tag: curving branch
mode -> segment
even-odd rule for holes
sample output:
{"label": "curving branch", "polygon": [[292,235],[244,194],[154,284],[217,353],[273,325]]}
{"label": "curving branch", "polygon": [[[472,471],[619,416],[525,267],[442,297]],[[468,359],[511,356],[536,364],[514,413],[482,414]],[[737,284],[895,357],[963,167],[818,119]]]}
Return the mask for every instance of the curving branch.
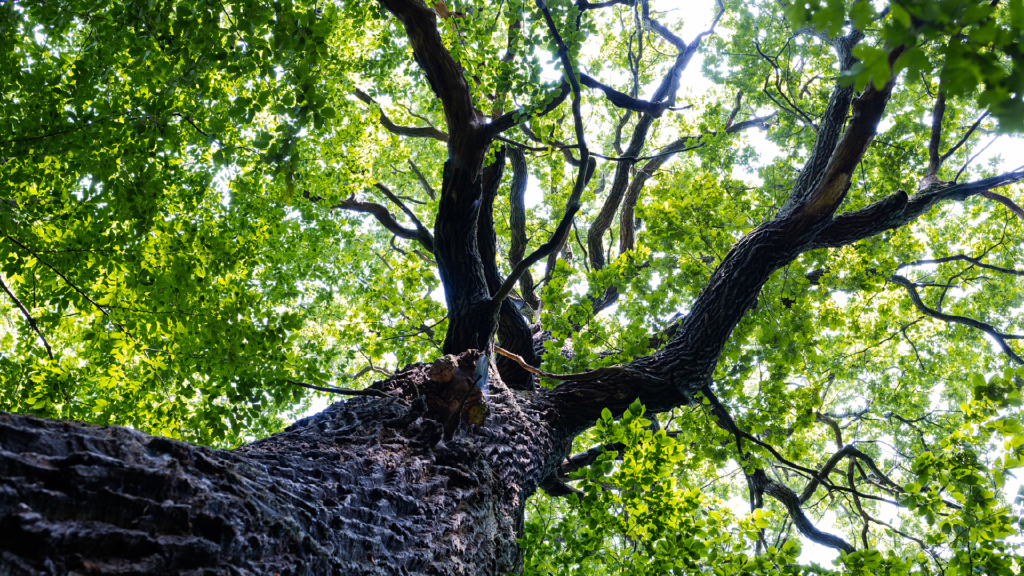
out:
{"label": "curving branch", "polygon": [[820,469],[813,473],[810,480],[800,495],[799,500],[801,504],[808,501],[822,483],[829,484],[827,478],[845,458],[851,457],[865,463],[872,473],[876,475],[881,483],[888,488],[902,493],[903,488],[887,477],[878,467],[873,458],[858,449],[852,443],[842,447],[833,454]]}
{"label": "curving branch", "polygon": [[0,287],[14,303],[17,308],[19,309],[31,328],[38,336],[42,342],[46,350],[49,359],[53,360],[53,354],[50,345],[42,333],[37,324],[37,320],[32,316],[28,310],[4,282],[0,278]]}
{"label": "curving branch", "polygon": [[1009,198],[1004,196],[990,191],[980,192],[979,195],[988,199],[998,202],[1008,208],[1013,213],[1024,220],[1024,208],[1022,208]]}
{"label": "curving branch", "polygon": [[784,505],[788,512],[794,525],[800,533],[813,542],[848,553],[853,553],[856,549],[843,538],[820,530],[809,519],[803,509],[798,496],[791,488],[769,479],[763,470],[759,469],[749,476],[751,485],[759,492],[769,495]]}
{"label": "curving branch", "polygon": [[808,249],[843,246],[905,225],[917,219],[938,204],[947,201],[961,201],[997,188],[1024,181],[1024,166],[1016,170],[992,177],[972,182],[958,184],[934,185],[909,197],[904,191],[900,190],[862,209],[838,215],[820,230],[809,245]]}
{"label": "curving branch", "polygon": [[358,99],[369,105],[376,107],[380,114],[379,120],[382,126],[393,134],[410,137],[422,137],[431,138],[444,142],[448,142],[449,138],[448,134],[433,127],[419,127],[403,126],[395,124],[385,113],[383,109],[379,104],[363,91],[357,89],[353,93]]}
{"label": "curving branch", "polygon": [[548,103],[539,109],[535,109],[531,107],[523,107],[504,114],[493,120],[488,126],[489,132],[491,136],[495,136],[531,118],[543,116],[554,110],[563,103],[572,91],[572,84],[564,78],[558,87],[558,91]]}
{"label": "curving branch", "polygon": [[591,89],[602,90],[610,103],[619,108],[652,115],[657,118],[664,112],[667,107],[666,103],[656,102],[651,102],[635,98],[631,96],[616,90],[598,81],[589,75],[580,73],[580,78],[581,84]]}
{"label": "curving branch", "polygon": [[[820,180],[840,140],[854,94],[852,85],[845,85],[836,81],[824,113],[821,118],[816,137],[810,155],[802,170],[792,191],[778,213],[778,217],[786,217],[794,212]],[[837,54],[840,72],[844,72],[850,69],[855,61],[852,55],[852,48],[863,38],[863,34],[856,30],[846,36],[830,41]]]}
{"label": "curving branch", "polygon": [[[653,155],[635,176],[629,184],[623,198],[620,216],[619,249],[620,255],[634,248],[635,224],[634,210],[645,184],[653,175],[657,171],[675,155],[699,148],[705,144],[703,140],[704,134],[696,137],[683,137],[661,148],[657,154]],[[733,134],[752,128],[766,129],[769,123],[777,116],[776,112],[767,116],[759,117],[732,124],[732,116],[724,133]],[[711,132],[710,136],[715,136],[718,132]]]}
{"label": "curving branch", "polygon": [[111,319],[109,310],[105,307],[94,300],[80,288],[75,284],[63,273],[44,259],[38,254],[10,235],[0,237],[0,241],[9,240],[30,254],[64,281],[64,283],[102,313],[115,326],[127,335],[133,342],[138,343],[134,335],[122,324]]}
{"label": "curving branch", "polygon": [[980,258],[972,257],[962,254],[934,259],[924,259],[902,264],[896,268],[898,270],[907,267],[938,264],[955,261],[963,261],[968,262],[977,267],[1011,275],[1024,276],[1024,271],[1012,269],[996,266],[982,262]]}
{"label": "curving branch", "polygon": [[[509,193],[509,203],[510,207],[509,224],[511,238],[508,257],[510,264],[513,268],[521,262],[524,256],[528,241],[526,231],[525,194],[528,182],[528,169],[525,156],[522,150],[514,146],[509,148],[508,155],[513,172]],[[540,308],[540,298],[536,295],[534,282],[530,270],[525,270],[520,278],[519,283],[520,292],[525,302],[534,310]]]}
{"label": "curving branch", "polygon": [[417,238],[428,250],[433,251],[433,240],[429,231],[421,222],[412,210],[408,208],[405,204],[384,185],[378,182],[374,186],[383,193],[386,197],[400,208],[412,221],[416,230]]}
{"label": "curving branch", "polygon": [[[401,238],[419,241],[429,252],[433,253],[434,249],[433,239],[428,231],[420,225],[415,229],[406,228],[397,221],[387,208],[382,205],[372,202],[361,202],[353,196],[331,206],[329,210],[335,210],[340,209],[363,213],[368,213],[374,216],[388,231]],[[308,191],[303,191],[303,197],[314,203],[318,203],[323,199],[319,196],[313,195]]]}
{"label": "curving branch", "polygon": [[[422,0],[379,0],[380,4],[400,21],[404,27],[416,62],[423,71],[432,90],[441,100],[450,137],[467,136],[467,138],[455,138],[460,146],[467,146],[469,151],[480,144],[471,136],[483,128],[483,117],[475,107],[471,90],[462,68],[447,49],[439,32],[437,24],[437,13]],[[466,153],[467,159],[473,155]]]}
{"label": "curving branch", "polygon": [[[792,489],[782,484],[777,483],[768,478],[763,469],[759,468],[752,473],[745,472],[754,507],[760,507],[762,494],[767,494],[777,500],[785,506],[795,527],[807,538],[817,543],[847,552],[852,552],[856,549],[840,537],[822,531],[813,525],[804,512],[802,506],[807,499],[797,495]],[[749,454],[742,449],[742,439],[747,439],[770,450],[780,461],[809,474],[816,480],[820,477],[825,483],[828,475],[841,458],[834,455],[820,472],[794,464],[783,458],[771,447],[738,427],[731,415],[708,385],[700,391],[710,403],[712,413],[716,418],[716,424],[736,437],[737,449],[743,460],[749,459]]]}
{"label": "curving branch", "polygon": [[894,274],[890,276],[889,280],[906,288],[915,307],[924,314],[943,321],[962,324],[984,332],[994,339],[1004,353],[1012,360],[1018,364],[1024,364],[1024,360],[1009,346],[1007,339],[1023,339],[1024,335],[1005,334],[995,329],[992,325],[967,317],[947,314],[931,308],[924,304],[917,290],[917,285],[913,282],[902,276]]}
{"label": "curving branch", "polygon": [[[592,270],[602,270],[607,262],[603,242],[604,236],[611,226],[626,194],[633,166],[645,144],[650,129],[657,116],[643,111],[634,128],[629,143],[616,167],[609,192],[599,212],[592,222],[587,235],[587,250]],[[680,84],[681,75],[696,52],[704,36],[712,33],[724,11],[724,5],[719,1],[719,10],[710,28],[696,37],[689,45],[664,26],[650,17],[649,1],[643,0],[641,4],[642,21],[646,26],[655,31],[678,50],[675,60],[661,81],[650,100],[666,108],[674,105]],[[610,305],[616,297],[612,290],[594,300],[602,306]]]}

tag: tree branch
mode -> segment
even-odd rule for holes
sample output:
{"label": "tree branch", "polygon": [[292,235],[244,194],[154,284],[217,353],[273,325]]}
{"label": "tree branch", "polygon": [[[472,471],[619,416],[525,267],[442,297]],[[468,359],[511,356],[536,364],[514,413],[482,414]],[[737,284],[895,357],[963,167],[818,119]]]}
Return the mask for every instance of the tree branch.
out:
{"label": "tree branch", "polygon": [[[786,507],[793,522],[799,531],[814,542],[851,553],[855,549],[842,538],[824,532],[815,527],[807,517],[802,508],[805,499],[801,499],[795,492],[785,485],[776,483],[768,478],[762,469],[757,469],[754,473],[746,475],[754,500],[760,500],[760,495],[766,493],[776,499]],[[737,443],[737,450],[744,459],[748,457],[742,448],[741,438],[745,438],[767,448],[780,460],[802,471],[810,473],[813,478],[818,479],[819,472],[789,462],[783,458],[773,448],[739,428],[728,411],[713,392],[709,386],[705,386],[701,391],[711,404],[712,412],[717,418],[717,424],[734,435]],[[823,468],[822,477],[826,477],[830,471]]]}
{"label": "tree branch", "polygon": [[436,199],[437,195],[434,189],[419,169],[413,160],[410,157],[408,164],[417,177],[419,182],[432,201]]}
{"label": "tree branch", "polygon": [[537,117],[546,115],[560,106],[572,91],[572,87],[569,81],[564,78],[558,88],[558,92],[547,105],[536,111],[531,111],[532,109],[528,107],[518,109],[504,114],[493,120],[488,126],[490,135],[494,136],[503,132],[533,117]]}
{"label": "tree branch", "polygon": [[943,159],[940,155],[939,150],[942,132],[942,122],[944,117],[946,106],[946,92],[940,89],[936,98],[932,113],[932,122],[928,147],[929,164],[924,177],[919,186],[922,189],[937,180],[937,175],[942,163]]}
{"label": "tree branch", "polygon": [[980,258],[976,258],[961,254],[934,259],[924,259],[902,264],[897,267],[897,270],[907,267],[926,265],[939,264],[954,261],[966,261],[978,267],[1002,273],[1024,276],[1024,271],[1006,268],[992,265],[982,262]]}
{"label": "tree branch", "polygon": [[396,196],[384,185],[378,182],[374,186],[384,194],[387,198],[398,206],[412,221],[416,228],[417,238],[429,251],[433,252],[433,247],[434,243],[430,232],[420,221],[414,213]]}
{"label": "tree branch", "polygon": [[646,113],[658,118],[664,111],[666,106],[659,102],[651,102],[638,99],[616,90],[598,81],[589,75],[580,73],[581,84],[589,88],[600,90],[604,92],[608,100],[616,107],[637,112]]}
{"label": "tree branch", "polygon": [[[0,241],[7,238],[13,243],[28,252],[33,256],[41,263],[48,268],[64,281],[68,286],[88,302],[98,309],[109,321],[110,319],[110,314],[108,310],[90,297],[81,289],[75,284],[70,281],[65,274],[61,272],[33,251],[10,235],[0,238]],[[121,324],[115,321],[111,320],[112,323],[126,334],[132,341],[137,343],[136,338]]]}
{"label": "tree branch", "polygon": [[983,120],[988,116],[989,112],[986,110],[969,128],[967,132],[946,152],[941,156],[940,161],[944,162],[946,160],[956,152],[970,137],[978,128]]}
{"label": "tree branch", "polygon": [[581,111],[581,98],[580,89],[570,57],[568,48],[561,37],[544,0],[535,0],[537,7],[541,10],[550,33],[556,44],[565,75],[571,85],[573,97],[572,110],[576,139],[580,152],[580,164],[574,186],[566,205],[564,214],[555,231],[547,242],[517,264],[503,283],[497,293],[492,294],[492,303],[499,303],[507,297],[523,274],[536,262],[560,248],[567,237],[573,218],[581,207],[580,200],[582,193],[596,166],[596,162],[590,156],[586,143]]}
{"label": "tree branch", "polygon": [[[528,182],[528,169],[525,157],[522,151],[516,147],[510,147],[508,154],[513,173],[509,194],[510,213],[509,218],[510,235],[509,262],[513,268],[521,262],[524,256],[527,245],[525,203],[525,193]],[[524,300],[535,310],[540,307],[540,300],[535,293],[534,283],[530,270],[525,270],[520,278],[519,283],[521,293]]]}
{"label": "tree branch", "polygon": [[1004,196],[990,191],[980,192],[979,195],[1002,204],[1019,217],[1024,219],[1024,209],[1023,209],[1009,198]]}
{"label": "tree branch", "polygon": [[1007,339],[1015,339],[1024,338],[1024,335],[1017,335],[1005,334],[998,331],[991,325],[968,317],[946,314],[928,307],[922,301],[914,283],[902,276],[894,274],[890,276],[889,280],[901,285],[906,288],[915,307],[924,314],[943,321],[962,324],[984,332],[994,339],[1003,351],[1012,360],[1018,364],[1024,364],[1024,360],[1007,344]]}
{"label": "tree branch", "polygon": [[[437,15],[423,0],[378,0],[381,4],[399,20],[405,28],[415,60],[424,72],[431,88],[441,101],[445,114],[449,135],[469,135],[483,128],[483,116],[475,107],[471,91],[462,68],[453,58],[445,46],[437,26]],[[462,145],[476,146],[475,138],[468,138]]]}
{"label": "tree branch", "polygon": [[[388,231],[401,238],[419,241],[432,254],[434,250],[433,240],[428,231],[425,236],[421,233],[426,230],[420,225],[416,230],[407,228],[398,223],[386,207],[373,202],[363,202],[356,200],[353,196],[330,207],[329,210],[341,209],[372,214]],[[318,203],[323,199],[315,195],[311,195],[309,191],[303,191],[303,197],[314,203]]]}
{"label": "tree branch", "polygon": [[856,550],[853,546],[840,537],[820,530],[807,517],[795,492],[786,486],[775,482],[768,478],[764,471],[759,469],[751,476],[752,482],[756,489],[773,497],[785,506],[796,528],[806,537],[812,541],[828,547],[850,553]]}
{"label": "tree branch", "polygon": [[36,319],[32,316],[28,310],[3,281],[0,277],[0,288],[6,293],[23,315],[31,328],[38,336],[42,342],[46,350],[49,359],[53,361],[53,354],[50,345],[38,327]]}
{"label": "tree branch", "polygon": [[379,120],[381,125],[390,132],[398,135],[410,137],[422,137],[431,138],[444,142],[448,142],[449,135],[433,127],[414,127],[397,125],[386,115],[382,107],[368,95],[360,90],[356,89],[353,93],[360,100],[369,105],[376,107],[380,114]]}
{"label": "tree branch", "polygon": [[908,224],[941,202],[950,200],[961,201],[984,192],[1024,180],[1024,166],[1014,171],[969,183],[941,185],[937,184],[915,194],[909,198],[905,192],[900,190],[862,209],[838,215],[819,231],[807,249],[843,246]]}

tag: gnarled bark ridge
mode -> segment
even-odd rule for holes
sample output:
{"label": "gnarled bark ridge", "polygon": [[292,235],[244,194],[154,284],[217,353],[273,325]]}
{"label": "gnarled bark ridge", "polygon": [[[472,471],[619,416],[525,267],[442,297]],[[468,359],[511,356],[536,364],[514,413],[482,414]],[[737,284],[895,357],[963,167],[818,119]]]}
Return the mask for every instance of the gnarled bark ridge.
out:
{"label": "gnarled bark ridge", "polygon": [[[361,397],[338,403],[276,435],[230,451],[207,449],[127,429],[0,414],[0,574],[116,573],[121,574],[503,574],[516,570],[521,560],[515,541],[522,522],[523,505],[542,477],[550,475],[568,445],[533,402],[521,403],[502,383],[492,367],[485,398],[469,377],[480,353],[463,353],[453,379],[443,383],[429,380],[429,365],[415,365],[378,386],[389,398]],[[446,438],[445,425],[452,421],[451,406],[461,406],[459,426]],[[478,412],[484,405],[490,413],[481,422]]]}

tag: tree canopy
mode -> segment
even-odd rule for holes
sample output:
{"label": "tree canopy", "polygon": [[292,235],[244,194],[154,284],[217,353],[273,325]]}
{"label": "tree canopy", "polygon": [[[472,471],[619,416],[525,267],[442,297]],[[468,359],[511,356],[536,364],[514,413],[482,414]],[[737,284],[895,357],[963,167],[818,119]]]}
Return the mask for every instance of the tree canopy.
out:
{"label": "tree canopy", "polygon": [[[1024,178],[1024,1],[724,2],[695,9],[645,0],[500,2],[225,0],[48,0],[4,3],[0,20],[0,410],[122,426],[201,444],[230,448],[278,431],[308,408],[314,389],[354,391],[414,363],[497,343],[502,377],[525,391],[612,373],[655,353],[709,317],[699,300],[733,271],[755,288],[721,297],[728,309],[699,391],[668,407],[636,402],[578,426],[572,455],[530,505],[522,538],[526,574],[802,573],[835,569],[856,574],[1019,574],[1022,499],[1003,493],[1023,461],[1024,211],[1018,204]],[[797,537],[843,552],[835,567],[808,568]],[[780,252],[746,254],[747,276],[731,254],[756,239]],[[485,266],[479,270],[461,262],[451,248],[467,238]],[[474,214],[472,235],[447,220],[454,212]],[[995,141],[1005,156],[977,161]],[[496,321],[481,333],[472,328],[490,314]],[[448,193],[453,180],[470,192]]]}

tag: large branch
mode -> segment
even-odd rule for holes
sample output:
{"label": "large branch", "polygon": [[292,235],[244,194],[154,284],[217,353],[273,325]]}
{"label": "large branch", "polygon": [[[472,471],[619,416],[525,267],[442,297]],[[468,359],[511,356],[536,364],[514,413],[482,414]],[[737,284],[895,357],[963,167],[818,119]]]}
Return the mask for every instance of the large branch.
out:
{"label": "large branch", "polygon": [[809,519],[804,512],[797,494],[787,486],[773,481],[767,477],[763,470],[757,470],[751,477],[751,481],[756,489],[773,497],[785,506],[796,528],[808,539],[819,544],[848,553],[853,553],[856,549],[841,537],[819,530]]}
{"label": "large branch", "polygon": [[[600,416],[600,408],[608,407],[615,414],[629,406],[622,395],[654,402],[657,407],[647,406],[654,413],[668,402],[686,402],[710,382],[720,355],[733,330],[745,314],[772,273],[806,251],[820,229],[829,223],[834,212],[844,199],[854,167],[859,163],[873,136],[884,111],[893,85],[892,80],[880,89],[869,87],[857,100],[851,120],[839,141],[816,186],[797,204],[790,215],[778,217],[756,228],[738,241],[726,256],[696,299],[671,340],[655,354],[636,360],[628,365],[635,373],[647,376],[627,381],[615,376],[585,384],[568,382],[555,391],[558,401],[567,404],[558,410],[557,425],[570,430],[584,429]],[[602,399],[595,411],[591,403],[580,399],[583,392]],[[675,395],[665,395],[664,381],[673,383],[679,392]],[[889,57],[894,58],[900,53],[897,48]]]}
{"label": "large branch", "polygon": [[[604,235],[611,226],[626,193],[633,162],[626,161],[617,163],[610,190],[598,214],[592,223],[587,235],[587,249],[591,267],[597,271],[605,266],[606,261],[603,243]],[[662,80],[650,101],[659,102],[663,106],[673,106],[679,88],[681,75],[699,47],[702,37],[713,30],[714,24],[707,32],[700,34],[691,44],[686,44],[667,28],[650,18],[648,2],[644,1],[642,7],[644,22],[677,48],[678,53],[674,62]],[[641,113],[623,157],[636,159],[646,143],[647,135],[657,116],[645,112]],[[604,297],[598,300],[609,303],[613,298]],[[722,15],[721,8],[714,22]]]}
{"label": "large branch", "polygon": [[378,182],[374,186],[386,196],[390,201],[398,206],[412,221],[416,229],[417,239],[432,253],[434,244],[433,239],[429,231],[421,222],[412,210],[409,208],[383,184]]}
{"label": "large branch", "polygon": [[909,197],[904,191],[900,190],[862,209],[838,215],[818,232],[807,248],[840,247],[909,224],[938,204],[947,201],[961,201],[997,188],[1024,181],[1024,167],[1014,171],[977,181],[958,184],[934,185]]}
{"label": "large branch", "polygon": [[580,199],[583,191],[594,171],[597,163],[590,155],[586,142],[581,110],[581,97],[580,88],[567,46],[561,36],[544,0],[535,0],[536,5],[542,12],[550,34],[558,49],[558,53],[563,69],[572,89],[572,112],[577,145],[580,151],[580,164],[571,194],[567,201],[563,216],[549,240],[515,266],[498,291],[492,295],[492,302],[499,302],[505,299],[522,276],[535,263],[560,248],[567,237],[575,215],[581,207]]}
{"label": "large branch", "polygon": [[[509,223],[510,233],[509,264],[514,267],[521,262],[524,256],[528,241],[526,231],[525,194],[528,182],[528,169],[524,153],[517,147],[513,146],[509,149],[508,154],[513,172],[509,193],[509,202],[510,208]],[[520,292],[525,302],[535,310],[539,308],[540,301],[535,292],[534,283],[530,270],[525,270],[519,280]]]}
{"label": "large branch", "polygon": [[[817,135],[809,157],[802,170],[792,191],[778,213],[780,217],[788,216],[805,201],[807,196],[819,182],[829,161],[833,154],[840,139],[854,93],[852,85],[845,85],[837,81],[830,96],[826,109],[821,119]],[[862,33],[855,31],[849,35],[833,40],[832,44],[837,53],[840,72],[846,72],[853,64],[852,49],[863,37]]]}
{"label": "large branch", "polygon": [[1024,208],[1022,208],[1009,198],[1004,196],[990,191],[980,192],[979,195],[986,198],[997,202],[1003,205],[1013,213],[1024,220]]}
{"label": "large branch", "polygon": [[660,116],[668,106],[664,103],[658,102],[651,102],[635,98],[624,93],[618,91],[598,81],[592,77],[586,74],[580,74],[581,83],[588,88],[600,90],[605,93],[608,100],[614,105],[619,108],[630,110],[637,112],[646,113],[656,117]]}
{"label": "large branch", "polygon": [[[485,168],[483,174],[483,193],[480,206],[477,229],[477,246],[483,265],[488,288],[492,292],[496,292],[500,287],[502,280],[497,263],[497,241],[493,218],[493,206],[504,173],[506,149],[503,145],[496,154],[494,162]],[[506,297],[499,305],[497,336],[501,346],[525,358],[530,365],[539,366],[540,360],[535,353],[531,331],[523,316],[510,297]],[[533,376],[517,364],[505,358],[498,358],[496,363],[503,381],[511,388],[529,390],[534,390]]]}
{"label": "large branch", "polygon": [[928,147],[929,163],[920,187],[922,189],[926,187],[937,180],[937,175],[942,163],[943,159],[940,154],[939,149],[941,141],[942,129],[942,123],[944,118],[946,106],[946,91],[940,89],[936,98],[932,113],[932,123]]}

